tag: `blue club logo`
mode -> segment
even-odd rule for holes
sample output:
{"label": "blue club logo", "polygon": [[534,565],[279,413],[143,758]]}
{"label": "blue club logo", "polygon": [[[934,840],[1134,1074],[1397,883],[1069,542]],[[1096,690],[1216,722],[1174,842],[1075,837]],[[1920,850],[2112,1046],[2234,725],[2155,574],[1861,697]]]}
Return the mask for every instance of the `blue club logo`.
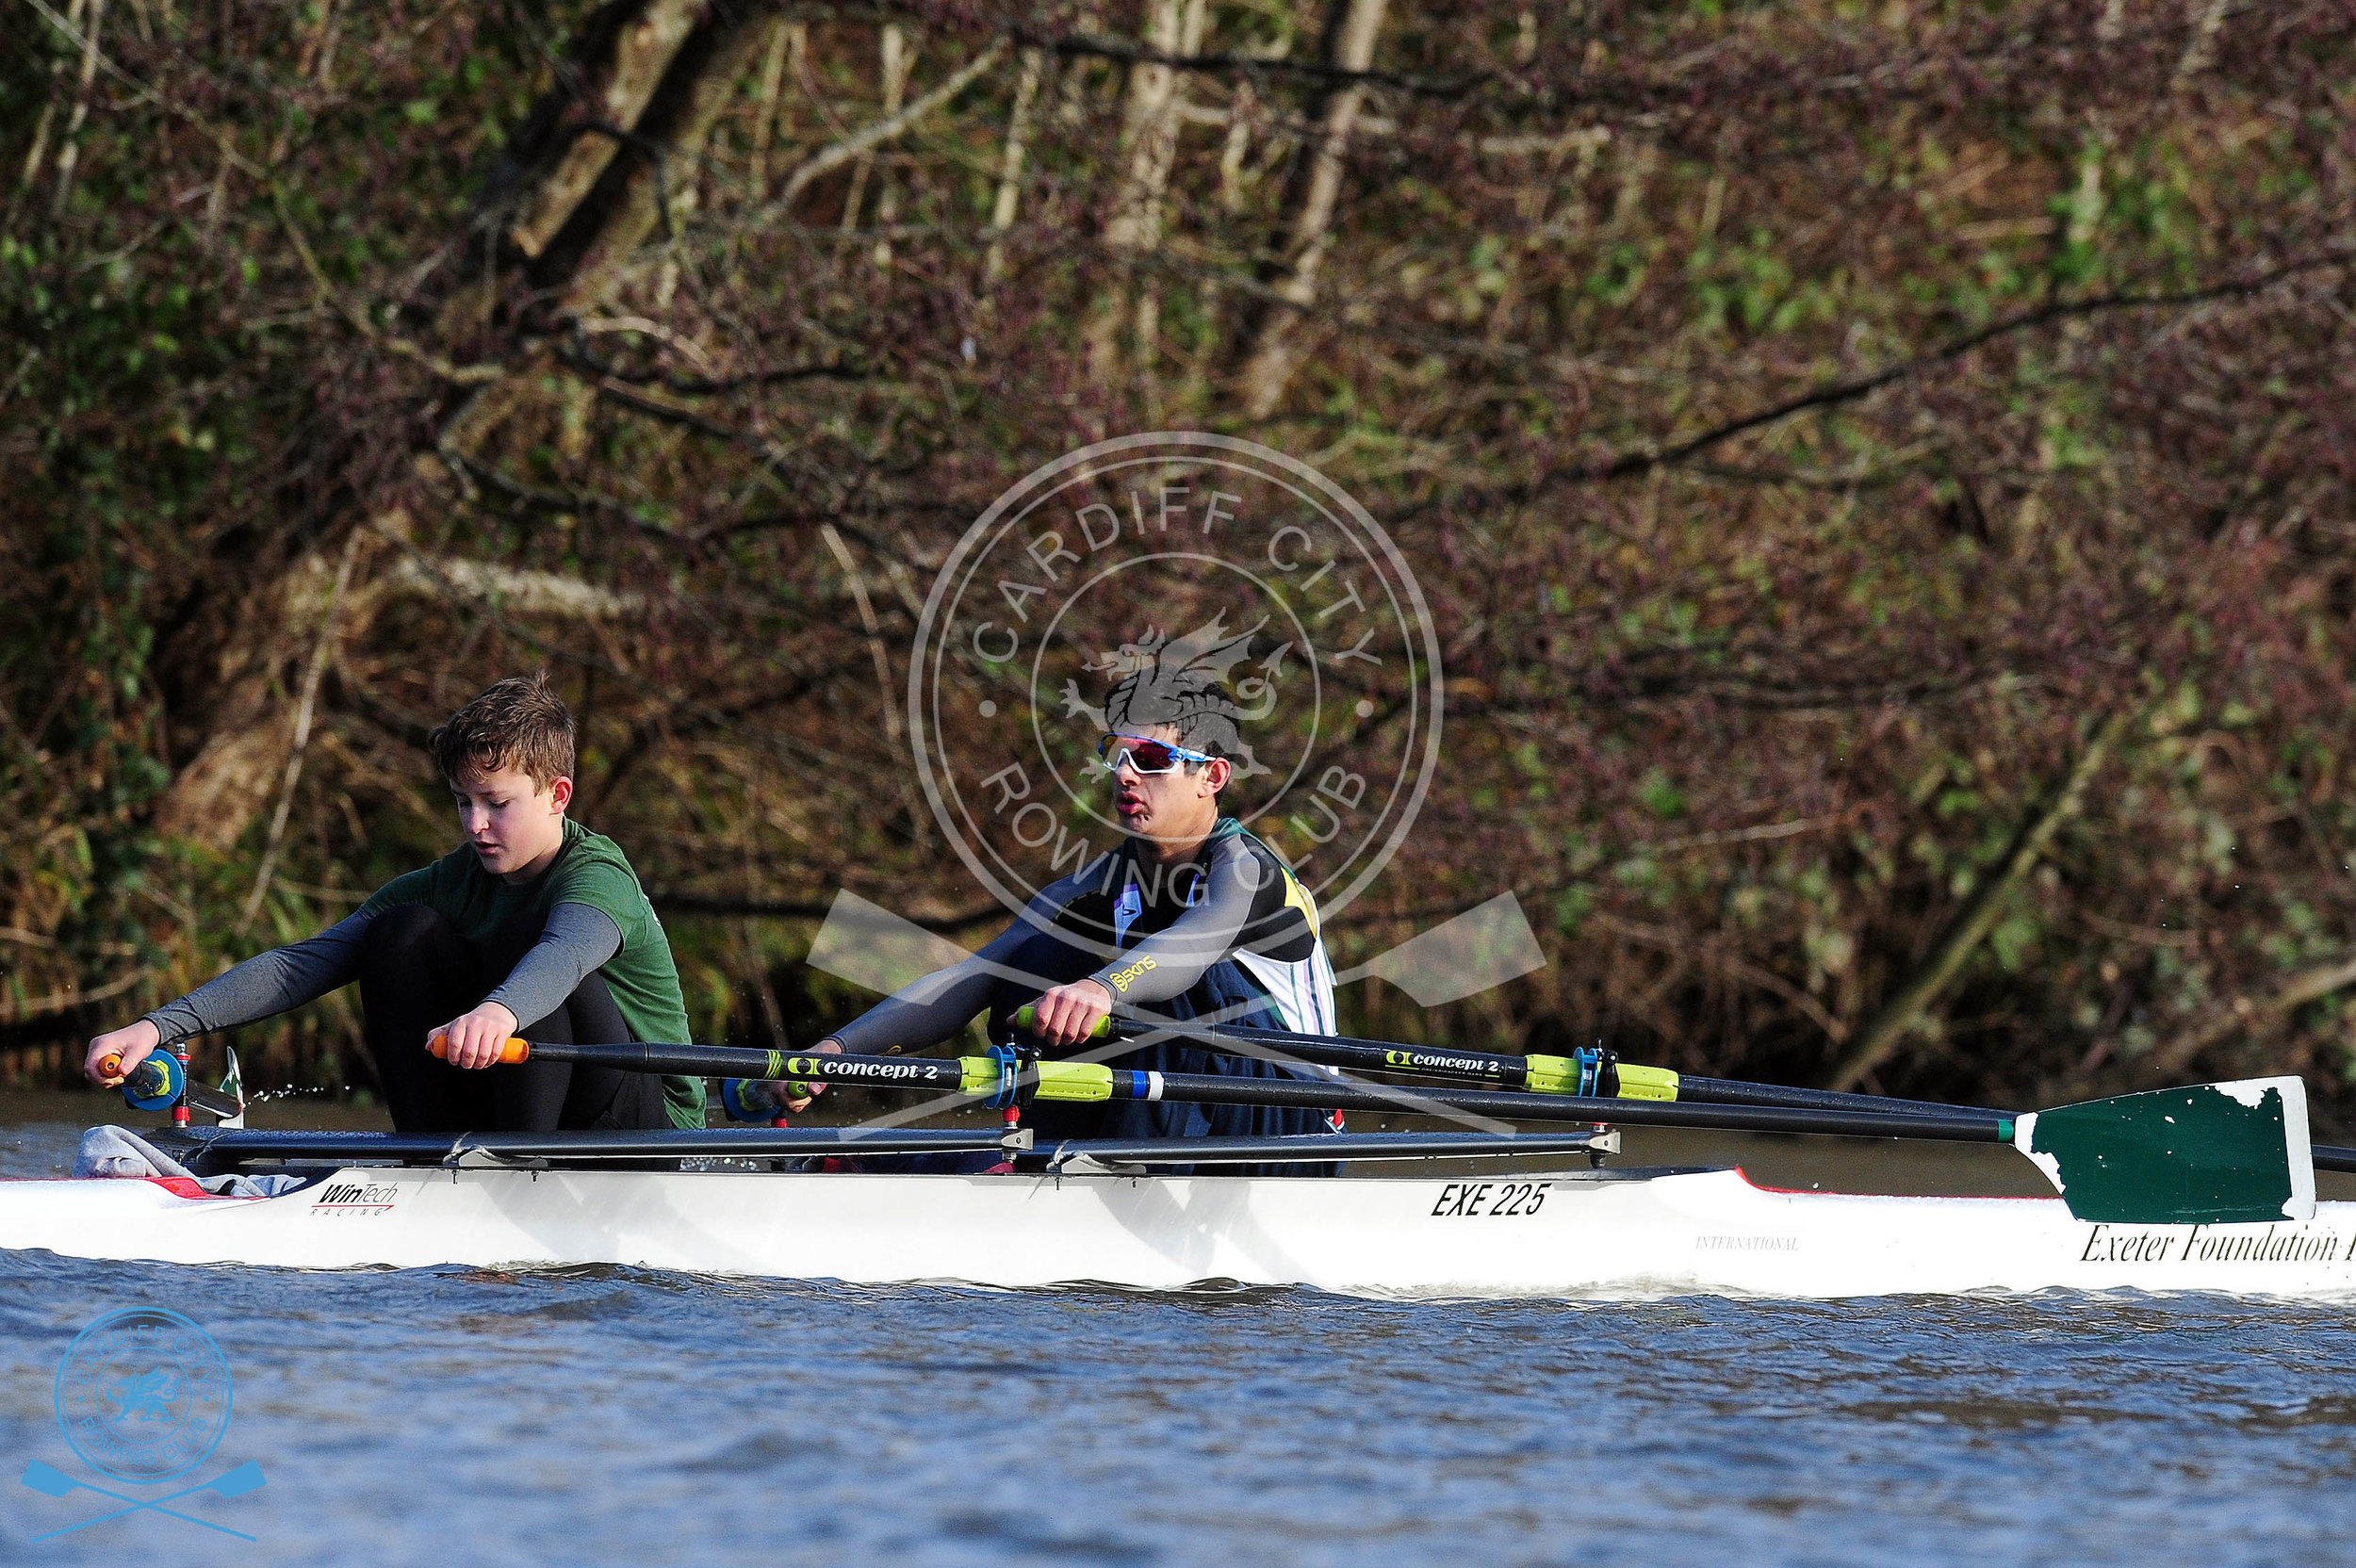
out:
{"label": "blue club logo", "polygon": [[[167,1481],[193,1470],[214,1452],[225,1432],[231,1413],[231,1382],[227,1363],[217,1344],[196,1323],[179,1313],[158,1308],[133,1308],[104,1315],[78,1333],[58,1366],[54,1406],[61,1431],[72,1450],[94,1470],[116,1480],[143,1485]],[[249,1462],[212,1478],[149,1500],[80,1480],[36,1460],[25,1471],[24,1484],[57,1498],[86,1490],[126,1505],[32,1539],[44,1540],[138,1511],[150,1511],[244,1540],[254,1537],[164,1506],[205,1492],[224,1497],[243,1496],[265,1484],[259,1464]]]}

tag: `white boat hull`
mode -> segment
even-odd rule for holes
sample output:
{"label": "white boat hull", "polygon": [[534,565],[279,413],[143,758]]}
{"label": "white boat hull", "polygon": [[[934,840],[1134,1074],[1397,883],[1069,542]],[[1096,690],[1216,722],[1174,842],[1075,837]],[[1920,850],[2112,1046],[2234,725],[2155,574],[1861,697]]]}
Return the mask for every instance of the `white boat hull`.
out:
{"label": "white boat hull", "polygon": [[2310,1222],[2217,1226],[2095,1225],[2073,1220],[2059,1200],[1872,1197],[1760,1190],[1733,1170],[1660,1174],[1605,1171],[1450,1180],[1436,1177],[1301,1179],[698,1173],[357,1168],[274,1200],[192,1199],[153,1180],[0,1182],[0,1247],[81,1258],[309,1268],[616,1265],[717,1274],[868,1282],[957,1282],[1011,1288],[1089,1282],[1160,1290],[1217,1280],[1381,1296],[1629,1298],[1693,1294],[1811,1298],[2050,1289],[2185,1291],[2302,1298],[2356,1295],[2356,1203],[2322,1202]]}

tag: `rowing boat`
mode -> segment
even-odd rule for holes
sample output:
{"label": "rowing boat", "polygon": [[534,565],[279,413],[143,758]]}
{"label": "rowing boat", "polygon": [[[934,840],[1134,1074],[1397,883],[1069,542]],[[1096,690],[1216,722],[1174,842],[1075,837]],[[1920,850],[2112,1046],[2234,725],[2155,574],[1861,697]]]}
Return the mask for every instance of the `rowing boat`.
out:
{"label": "rowing boat", "polygon": [[1686,1294],[1812,1298],[2069,1288],[2329,1298],[2356,1292],[2356,1202],[2317,1202],[2309,1219],[2217,1224],[2125,1224],[2074,1219],[2063,1200],[1874,1197],[1762,1189],[1735,1169],[1566,1168],[1489,1175],[1348,1174],[1329,1179],[1162,1175],[1081,1152],[1047,1172],[975,1176],[519,1168],[459,1152],[444,1165],[362,1164],[364,1134],[306,1188],[272,1199],[209,1198],[172,1180],[25,1181],[0,1185],[0,1250],[39,1249],[68,1257],[301,1268],[611,1266],[867,1283],[949,1282],[1012,1287],[1093,1282],[1162,1291],[1219,1281],[1391,1297],[1656,1297]]}
{"label": "rowing boat", "polygon": [[[674,1133],[475,1134],[451,1136],[181,1128],[155,1135],[195,1176],[0,1183],[0,1248],[81,1258],[298,1268],[603,1266],[874,1284],[941,1281],[1006,1288],[1092,1283],[1178,1290],[1214,1281],[1379,1297],[1653,1297],[1690,1294],[1810,1298],[2060,1289],[2198,1291],[2286,1298],[2356,1296],[2356,1202],[2317,1202],[2315,1170],[2356,1166],[2356,1151],[2312,1149],[2296,1077],[2176,1088],[2019,1115],[1706,1081],[1709,1099],[1682,1103],[1675,1074],[1636,1072],[1629,1099],[1597,1097],[1611,1072],[1554,1070],[1541,1059],[1492,1059],[1450,1070],[1498,1082],[1495,1060],[1512,1060],[1512,1083],[1557,1082],[1557,1093],[1455,1087],[1417,1089],[1410,1107],[1577,1125],[1550,1130],[1034,1142],[1016,1123],[1026,1100],[1196,1099],[1256,1104],[1383,1104],[1402,1090],[1362,1082],[1128,1072],[1095,1064],[1039,1061],[1006,1048],[962,1059],[785,1055],[703,1046],[509,1046],[510,1057],[940,1089],[1006,1108],[1003,1130],[744,1127]],[[2053,1198],[1887,1197],[1763,1189],[1739,1168],[1616,1168],[1617,1136],[1604,1123],[1831,1133],[2008,1144],[2045,1174]],[[303,1184],[271,1197],[214,1197],[195,1178],[255,1170]],[[918,1174],[881,1167],[909,1153],[981,1155],[983,1174]],[[1342,1162],[1342,1175],[1219,1174]]]}

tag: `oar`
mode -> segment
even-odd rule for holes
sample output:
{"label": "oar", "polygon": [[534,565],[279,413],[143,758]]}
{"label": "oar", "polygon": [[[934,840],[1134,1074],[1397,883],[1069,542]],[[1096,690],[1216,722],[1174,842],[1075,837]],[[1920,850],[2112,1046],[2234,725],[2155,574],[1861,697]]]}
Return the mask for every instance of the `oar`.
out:
{"label": "oar", "polygon": [[154,1500],[143,1500],[74,1478],[41,1462],[31,1461],[23,1476],[23,1485],[61,1499],[76,1490],[87,1490],[129,1505],[29,1539],[36,1542],[48,1540],[137,1511],[149,1511],[252,1542],[255,1536],[161,1506],[202,1492],[212,1492],[223,1497],[242,1496],[267,1484],[260,1466],[254,1462],[246,1462],[207,1482],[187,1488]]}
{"label": "oar", "polygon": [[[1605,1059],[1434,1051],[1394,1042],[1178,1021],[1106,1018],[1090,1038],[1148,1038],[1175,1036],[1219,1048],[1259,1047],[1273,1054],[1293,1056],[1307,1062],[1403,1075],[1432,1074],[1526,1087],[1539,1092],[1616,1099],[1865,1112],[1900,1111],[1930,1116],[2001,1117],[2010,1113],[1936,1102],[1719,1079]],[[2356,1174],[2356,1147],[2310,1146],[2315,1169]],[[1018,1027],[1032,1028],[1035,1011],[1027,1004],[1013,1014]],[[1627,1120],[1616,1106],[1597,1114],[1610,1120]]]}
{"label": "oar", "polygon": [[[2315,1198],[2303,1083],[2294,1076],[2152,1091],[2018,1116],[1988,1111],[1844,1110],[1614,1100],[1605,1115],[1612,1123],[1708,1130],[1897,1137],[2009,1145],[2033,1160],[2081,1220],[2148,1224],[2249,1223],[2313,1217]],[[630,1070],[943,1088],[967,1096],[1072,1102],[1166,1102],[1397,1111],[1402,1091],[1366,1084],[1135,1071],[1085,1062],[1018,1062],[1010,1054],[949,1060],[650,1044],[541,1046],[511,1037],[498,1059],[594,1061]],[[1602,1106],[1572,1096],[1434,1086],[1415,1091],[1417,1102],[1513,1120],[1595,1122]]]}
{"label": "oar", "polygon": [[[343,1132],[205,1131],[188,1135],[184,1145],[162,1134],[159,1140],[214,1170],[296,1159],[414,1167],[544,1162],[573,1168],[614,1159],[756,1158],[896,1154],[1031,1153],[1052,1169],[1068,1168],[1078,1159],[1155,1166],[1513,1158],[1617,1151],[1613,1135],[1588,1130],[1528,1132],[1505,1135],[1452,1133],[1316,1134],[1192,1138],[1069,1139],[1035,1145],[1032,1131],[859,1127],[795,1128],[712,1128],[699,1131],[577,1132],[420,1135]],[[342,1200],[331,1191],[311,1187],[285,1200],[297,1206]]]}
{"label": "oar", "polygon": [[[511,1037],[496,1060],[512,1064],[532,1059],[597,1065],[623,1070],[695,1076],[860,1083],[987,1094],[995,1090],[998,1069],[993,1059],[834,1055],[810,1056],[774,1050],[680,1044],[581,1044],[535,1042]],[[447,1057],[447,1037],[438,1032],[427,1042],[430,1054]],[[802,1063],[849,1064],[834,1073],[804,1072]],[[977,1066],[984,1077],[976,1080],[967,1070]]]}
{"label": "oar", "polygon": [[[1656,1101],[1613,1101],[1609,1107],[1572,1095],[1432,1086],[1413,1091],[1415,1102],[1528,1119],[1678,1126],[1707,1129],[1940,1137],[1984,1142],[2007,1115],[1940,1106],[1924,1111],[1878,1104],[1857,1109],[1669,1103]],[[1002,1096],[1006,1090],[1005,1061],[996,1055],[950,1058],[797,1054],[764,1049],[680,1044],[571,1044],[509,1038],[495,1060],[512,1064],[532,1059],[594,1064],[623,1070],[929,1089],[973,1096]],[[1165,1100],[1212,1103],[1257,1103],[1395,1111],[1413,1108],[1399,1090],[1345,1081],[1248,1079],[1221,1075],[1135,1072],[1086,1062],[1043,1061],[1025,1065],[1023,1097],[1053,1101]],[[427,1047],[437,1057],[448,1053],[444,1037],[436,1034]]]}
{"label": "oar", "polygon": [[[1907,1111],[1924,1114],[2003,1115],[1935,1102],[1717,1079],[1621,1062],[1602,1051],[1565,1056],[1533,1054],[1526,1056],[1429,1049],[1396,1042],[1180,1021],[1107,1017],[1089,1037],[1096,1039],[1186,1038],[1220,1050],[1260,1051],[1313,1063],[1393,1074],[1457,1078],[1551,1094],[1639,1100],[1854,1111]],[[1034,1027],[1035,1010],[1027,1004],[1014,1011],[1014,1022],[1027,1031]]]}

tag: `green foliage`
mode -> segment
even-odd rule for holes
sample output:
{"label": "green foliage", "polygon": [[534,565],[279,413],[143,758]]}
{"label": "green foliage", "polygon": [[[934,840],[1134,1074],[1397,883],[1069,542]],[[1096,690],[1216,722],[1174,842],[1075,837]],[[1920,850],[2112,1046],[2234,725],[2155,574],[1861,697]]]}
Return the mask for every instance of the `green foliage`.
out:
{"label": "green foliage", "polygon": [[[2337,523],[2348,514],[2343,324],[2328,269],[2181,307],[2086,307],[2258,277],[2348,229],[2344,35],[2299,6],[2184,82],[2181,35],[2141,28],[2086,51],[2084,7],[1391,8],[1377,66],[1465,76],[1443,93],[1386,86],[1363,103],[1306,307],[1277,309],[1324,89],[1289,73],[1243,73],[1191,72],[1146,242],[1107,242],[1139,164],[1126,71],[1078,47],[1047,53],[1010,230],[992,231],[1015,65],[775,211],[784,172],[883,111],[875,19],[814,19],[801,81],[761,106],[757,49],[702,142],[662,162],[673,204],[582,302],[564,295],[646,152],[620,155],[565,242],[530,262],[501,237],[557,159],[543,106],[591,7],[337,8],[333,59],[319,53],[325,8],[181,8],[153,39],[110,8],[109,58],[152,94],[101,83],[64,183],[56,155],[79,57],[46,26],[0,60],[0,169],[17,180],[47,107],[52,139],[0,224],[1,904],[21,1028],[94,1028],[62,995],[142,1006],[341,914],[367,887],[449,849],[451,825],[417,743],[489,673],[548,664],[584,716],[581,813],[620,839],[665,899],[809,910],[845,885],[978,937],[1000,919],[939,837],[889,709],[933,572],[1009,480],[1103,435],[1155,428],[1231,431],[1313,463],[1394,531],[1439,621],[1450,685],[1443,772],[1393,870],[1332,929],[1363,960],[1447,908],[1513,889],[1546,932],[1546,972],[1431,1018],[1354,995],[1353,1021],[1415,1038],[1603,1035],[1635,1057],[1807,1080],[1905,979],[2007,857],[2101,717],[2128,704],[2140,721],[1912,1042],[1882,1086],[2003,1095],[2082,1070],[2135,1074],[2231,1009],[2344,954],[2356,924],[2343,743],[2353,657]],[[804,1041],[868,999],[802,967],[809,920],[679,912],[670,923],[699,1033]],[[2345,1009],[2330,998],[2201,1048],[2220,1071],[2250,1056],[2356,1075]],[[361,1058],[345,1002],[274,1025],[288,1077],[340,1085]],[[1320,17],[1268,6],[1209,11],[1206,52],[1307,54]],[[360,536],[291,793],[286,760],[335,564]],[[1292,322],[1295,368],[1265,417],[1237,390],[1271,315]],[[946,15],[924,32],[911,94],[945,78],[987,36]],[[282,792],[287,824],[266,895],[244,923]],[[1001,707],[1028,699],[1014,669],[989,677]]]}

